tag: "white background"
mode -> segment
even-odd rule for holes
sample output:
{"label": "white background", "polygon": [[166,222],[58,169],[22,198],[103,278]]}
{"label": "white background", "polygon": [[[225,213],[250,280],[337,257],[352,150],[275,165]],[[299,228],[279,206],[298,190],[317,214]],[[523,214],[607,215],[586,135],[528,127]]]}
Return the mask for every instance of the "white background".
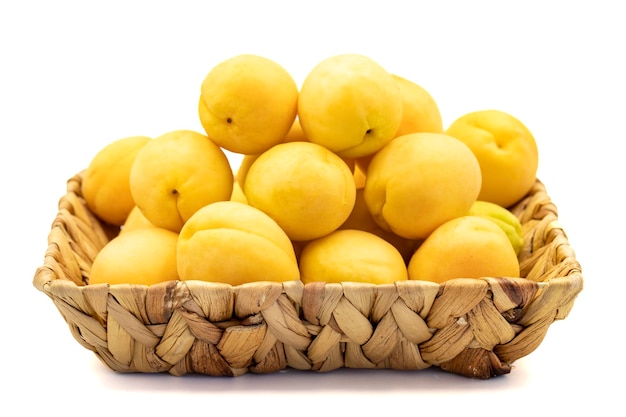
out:
{"label": "white background", "polygon": [[[569,415],[576,414],[623,415],[622,389],[624,372],[623,329],[624,272],[621,245],[625,231],[623,214],[625,117],[624,15],[618,1],[468,2],[333,1],[289,2],[267,1],[179,2],[135,2],[3,1],[0,5],[0,163],[2,186],[2,278],[0,314],[1,407],[23,416],[35,412],[74,415],[173,415],[225,413],[232,415],[332,415],[347,411],[352,415],[388,415],[402,412],[418,415]],[[540,149],[539,174],[560,211],[560,219],[582,266],[586,285],[568,319],[553,324],[539,349],[517,362],[511,374],[486,381],[476,381],[428,370],[416,373],[341,371],[325,374],[290,372],[263,376],[247,375],[233,379],[187,376],[114,374],[75,341],[50,300],[32,286],[33,273],[43,260],[47,235],[67,179],[85,167],[99,148],[113,140],[132,135],[155,136],[179,128],[201,130],[196,111],[200,83],[208,71],[223,59],[242,53],[256,53],[278,61],[300,84],[310,69],[323,58],[348,51],[370,56],[389,70],[419,83],[437,99],[446,125],[466,112],[493,107],[514,114],[533,131]]]}

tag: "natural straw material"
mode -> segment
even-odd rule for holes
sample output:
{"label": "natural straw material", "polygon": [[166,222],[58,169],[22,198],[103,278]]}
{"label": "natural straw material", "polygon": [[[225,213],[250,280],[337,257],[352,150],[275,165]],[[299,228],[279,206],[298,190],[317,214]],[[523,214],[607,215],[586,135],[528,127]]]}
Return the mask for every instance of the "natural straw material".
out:
{"label": "natural straw material", "polygon": [[97,219],[87,208],[80,192],[82,176],[81,172],[67,182],[67,194],[60,199],[58,213],[52,225],[43,265],[35,273],[33,285],[52,299],[79,343],[96,354],[111,369],[121,372],[168,372],[174,375],[193,373],[221,376],[274,372],[287,368],[309,371],[329,371],[339,368],[386,368],[417,371],[434,366],[466,377],[485,379],[510,372],[512,364],[538,347],[552,322],[566,318],[583,284],[580,266],[558,221],[557,210],[539,179],[529,194],[512,209],[523,224],[526,243],[520,255],[522,278],[455,279],[440,285],[428,282],[410,281],[386,285],[346,283],[342,284],[254,283],[235,287],[218,283],[173,281],[151,286],[131,285],[88,285],[90,267],[97,253],[116,233]]}

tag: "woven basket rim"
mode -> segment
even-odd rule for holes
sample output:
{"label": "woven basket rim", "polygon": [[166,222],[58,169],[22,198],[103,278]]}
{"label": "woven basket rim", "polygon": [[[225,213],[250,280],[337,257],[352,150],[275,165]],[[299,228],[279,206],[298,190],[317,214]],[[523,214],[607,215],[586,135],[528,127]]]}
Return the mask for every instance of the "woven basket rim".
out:
{"label": "woven basket rim", "polygon": [[[50,283],[59,278],[54,271],[42,265],[37,268],[33,281],[33,285],[39,290],[45,292],[45,288],[48,288]],[[580,265],[576,262],[578,268],[574,268],[565,275],[578,283],[582,286],[583,280],[582,271]],[[497,279],[501,278],[514,279],[527,279],[524,277],[481,277],[479,278],[457,278],[453,280],[467,280],[471,283],[471,280]],[[148,287],[151,285],[131,283],[133,284],[97,284],[100,285],[105,285],[109,287],[134,286],[139,287]],[[209,281],[198,281],[201,285],[205,284],[209,286],[220,285],[225,285],[235,288],[242,285],[234,285]],[[82,170],[67,180],[68,184],[73,181],[80,181],[86,170]],[[545,191],[545,186],[541,180],[537,178],[535,181],[535,188]],[[418,280],[409,280],[409,282],[427,283],[424,285],[442,285],[439,283],[433,283],[428,281]],[[392,284],[358,283],[366,286],[377,285],[396,285]],[[78,190],[69,186],[66,193],[76,193]],[[278,282],[267,280],[269,281],[261,281],[258,283],[269,283],[274,284]],[[242,286],[254,285],[257,283],[247,283]],[[332,284],[342,285],[342,283],[327,283],[327,285]],[[572,250],[571,257],[575,259],[575,255]],[[538,284],[544,285],[543,281]],[[558,222],[558,218],[553,221]],[[178,282],[183,280],[174,280]],[[290,285],[288,282],[284,284]]]}

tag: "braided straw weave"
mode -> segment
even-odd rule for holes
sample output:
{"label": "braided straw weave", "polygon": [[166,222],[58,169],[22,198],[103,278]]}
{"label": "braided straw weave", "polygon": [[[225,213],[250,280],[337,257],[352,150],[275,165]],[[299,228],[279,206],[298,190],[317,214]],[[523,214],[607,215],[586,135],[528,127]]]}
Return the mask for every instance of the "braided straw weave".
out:
{"label": "braided straw weave", "polygon": [[48,247],[43,264],[35,273],[33,285],[50,297],[68,324],[75,339],[114,371],[147,373],[166,372],[175,375],[193,373],[220,376],[235,376],[247,373],[271,373],[287,368],[312,371],[329,371],[339,368],[385,368],[417,371],[433,366],[467,377],[485,379],[510,372],[512,363],[537,348],[553,321],[566,318],[583,286],[580,266],[563,230],[558,223],[557,210],[539,179],[529,194],[512,209],[522,222],[526,242],[520,257],[522,278],[455,279],[440,285],[421,281],[408,281],[385,285],[346,283],[341,284],[253,283],[235,287],[220,283],[172,281],[155,285],[88,285],[90,268],[96,254],[116,233],[98,220],[86,207],[80,191],[82,176],[81,172],[68,181],[66,194],[60,200],[58,213],[51,228]]}

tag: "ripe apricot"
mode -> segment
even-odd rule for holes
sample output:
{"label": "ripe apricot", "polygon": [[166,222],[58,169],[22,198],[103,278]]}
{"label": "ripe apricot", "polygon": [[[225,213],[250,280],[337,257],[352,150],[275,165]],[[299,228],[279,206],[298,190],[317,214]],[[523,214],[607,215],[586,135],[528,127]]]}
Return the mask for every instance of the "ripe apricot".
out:
{"label": "ripe apricot", "polygon": [[466,214],[476,199],[480,190],[481,176],[478,162],[468,146],[453,137],[440,133],[412,133],[395,138],[373,156],[368,166],[364,190],[364,199],[376,222],[383,228],[408,239],[424,239],[440,225],[453,218]]}
{"label": "ripe apricot", "polygon": [[232,201],[210,203],[196,212],[185,224],[181,230],[177,248],[178,269],[181,280],[201,280],[239,285],[247,282],[270,281],[282,282],[299,279],[299,271],[293,246],[285,233],[271,218],[261,211],[243,203]]}
{"label": "ripe apricot", "polygon": [[468,113],[458,118],[447,128],[446,133],[457,138],[468,145],[479,161],[481,169],[482,181],[480,193],[478,199],[495,203],[508,208],[525,196],[534,184],[538,167],[538,149],[534,137],[530,131],[521,121],[510,114],[499,110],[484,110]]}
{"label": "ripe apricot", "polygon": [[292,240],[308,241],[323,236],[337,229],[348,217],[354,205],[356,196],[356,188],[354,176],[347,164],[337,155],[318,144],[307,142],[289,142],[276,145],[260,155],[249,167],[244,184],[244,192],[250,205],[266,213],[278,223]]}
{"label": "ripe apricot", "polygon": [[350,282],[355,282],[379,284],[392,283],[408,279],[407,268],[401,255],[395,247],[385,240],[369,232],[351,229],[342,229],[310,242],[304,247],[300,256],[300,269],[301,279],[304,283],[317,282],[329,282],[333,283]]}
{"label": "ripe apricot", "polygon": [[325,59],[316,65],[306,77],[301,87],[298,102],[298,117],[305,135],[309,141],[319,144],[345,158],[357,158],[375,152],[391,140],[398,129],[402,115],[402,97],[392,75],[377,62],[368,57],[356,54],[342,54]]}
{"label": "ripe apricot", "polygon": [[166,281],[178,279],[176,249],[178,235],[170,230],[154,227],[129,230],[117,236],[101,249],[94,260],[89,275],[89,284],[96,284],[105,283],[112,284],[133,284],[150,285]]}
{"label": "ripe apricot", "polygon": [[220,146],[229,151],[242,154],[258,154],[281,142],[292,126],[297,114],[298,87],[292,77],[284,68],[274,61],[257,55],[243,54],[228,59],[215,66],[206,76],[201,85],[201,94],[198,107],[200,121],[208,136]]}
{"label": "ripe apricot", "polygon": [[91,161],[84,174],[81,186],[82,194],[89,209],[102,220],[110,224],[118,226],[122,225],[135,205],[130,188],[129,180],[131,168],[138,153],[151,139],[143,136],[133,136],[116,140],[108,144],[97,153]]}
{"label": "ripe apricot", "polygon": [[482,217],[472,216],[461,216],[443,224],[430,234],[416,251],[409,262],[408,269],[409,279],[416,280],[425,280],[440,283],[453,278],[510,277],[519,277],[520,273],[518,258],[505,232],[493,222]]}

